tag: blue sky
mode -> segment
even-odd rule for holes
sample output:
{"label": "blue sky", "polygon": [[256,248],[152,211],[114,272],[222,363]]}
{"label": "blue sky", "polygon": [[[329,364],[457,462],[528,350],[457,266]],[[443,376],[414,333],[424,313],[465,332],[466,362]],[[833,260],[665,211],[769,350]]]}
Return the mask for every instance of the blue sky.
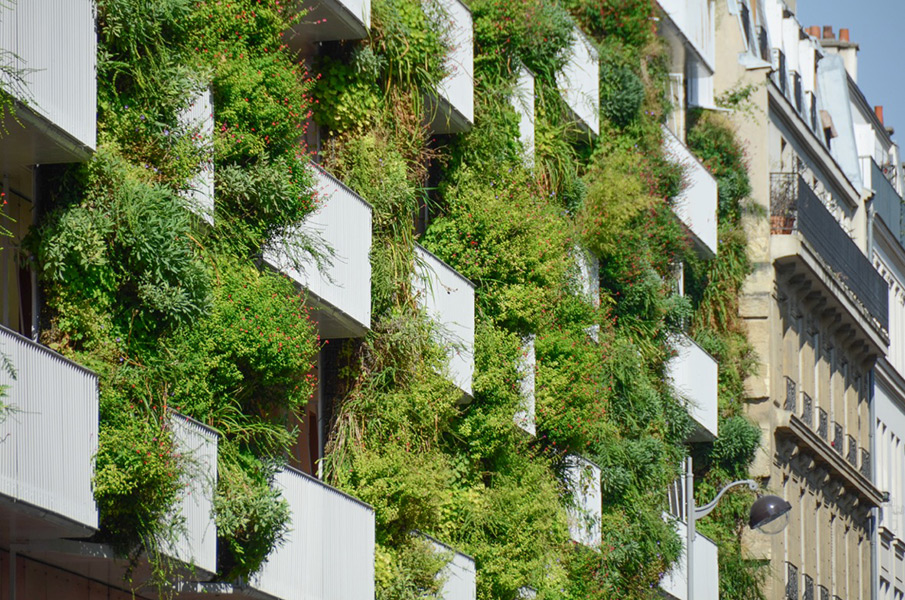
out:
{"label": "blue sky", "polygon": [[905,46],[901,40],[905,27],[905,0],[797,0],[797,16],[803,27],[817,26],[831,25],[836,36],[840,28],[849,28],[850,40],[860,45],[858,65],[858,84],[870,104],[884,106],[884,123],[896,129],[895,138],[901,145],[905,139],[905,73],[901,60]]}

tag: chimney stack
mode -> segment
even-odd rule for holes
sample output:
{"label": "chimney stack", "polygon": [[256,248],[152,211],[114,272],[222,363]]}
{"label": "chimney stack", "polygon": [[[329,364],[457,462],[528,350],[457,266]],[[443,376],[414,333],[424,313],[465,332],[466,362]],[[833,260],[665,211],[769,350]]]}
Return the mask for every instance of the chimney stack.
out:
{"label": "chimney stack", "polygon": [[831,40],[835,39],[835,35],[834,35],[832,26],[828,25],[823,25],[823,33],[822,38],[824,39]]}
{"label": "chimney stack", "polygon": [[874,111],[876,116],[882,125],[884,122],[883,109],[883,105],[878,105],[874,107]]}
{"label": "chimney stack", "polygon": [[850,41],[850,30],[847,28],[841,28],[839,31],[839,41],[848,42]]}
{"label": "chimney stack", "polygon": [[820,39],[820,27],[815,25],[807,28],[806,32],[812,37]]}

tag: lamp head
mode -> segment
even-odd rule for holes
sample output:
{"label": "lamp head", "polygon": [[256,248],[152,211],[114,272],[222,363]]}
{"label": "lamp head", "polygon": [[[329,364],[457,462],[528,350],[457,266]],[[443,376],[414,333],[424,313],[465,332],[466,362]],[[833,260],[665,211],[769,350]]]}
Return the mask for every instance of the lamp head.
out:
{"label": "lamp head", "polygon": [[784,530],[789,521],[789,513],[792,508],[791,504],[785,500],[775,495],[766,495],[758,498],[752,505],[750,512],[749,526],[771,536],[777,534]]}

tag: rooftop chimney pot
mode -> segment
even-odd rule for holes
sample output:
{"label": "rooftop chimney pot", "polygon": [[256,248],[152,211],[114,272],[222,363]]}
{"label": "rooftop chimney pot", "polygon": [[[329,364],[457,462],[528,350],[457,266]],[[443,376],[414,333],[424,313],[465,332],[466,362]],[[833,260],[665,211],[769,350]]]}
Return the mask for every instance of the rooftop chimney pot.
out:
{"label": "rooftop chimney pot", "polygon": [[815,38],[820,38],[820,26],[818,26],[814,25],[807,28],[806,32],[811,36]]}
{"label": "rooftop chimney pot", "polygon": [[831,40],[835,38],[832,26],[824,25],[823,28],[823,33],[822,38]]}
{"label": "rooftop chimney pot", "polygon": [[884,121],[883,112],[883,107],[882,105],[878,105],[874,107],[874,111],[876,116],[880,122],[882,125]]}
{"label": "rooftop chimney pot", "polygon": [[850,30],[847,28],[841,28],[839,31],[839,40],[845,42],[849,42],[850,40]]}

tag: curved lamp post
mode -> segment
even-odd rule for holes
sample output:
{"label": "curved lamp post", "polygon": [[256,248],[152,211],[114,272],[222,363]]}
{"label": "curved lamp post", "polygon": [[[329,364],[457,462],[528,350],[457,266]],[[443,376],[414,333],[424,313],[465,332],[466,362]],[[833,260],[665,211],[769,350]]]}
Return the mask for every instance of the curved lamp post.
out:
{"label": "curved lamp post", "polygon": [[[752,480],[741,480],[732,482],[721,489],[712,501],[700,507],[695,506],[693,487],[694,480],[692,458],[688,456],[685,480],[685,493],[687,520],[686,563],[687,600],[694,600],[694,578],[693,568],[694,542],[696,535],[696,521],[706,516],[715,509],[721,498],[728,490],[741,485],[746,485],[753,491],[758,491],[759,487],[758,483]],[[753,504],[750,511],[749,527],[770,535],[778,534],[787,526],[789,514],[792,508],[789,502],[775,495],[765,495],[758,498]]]}

